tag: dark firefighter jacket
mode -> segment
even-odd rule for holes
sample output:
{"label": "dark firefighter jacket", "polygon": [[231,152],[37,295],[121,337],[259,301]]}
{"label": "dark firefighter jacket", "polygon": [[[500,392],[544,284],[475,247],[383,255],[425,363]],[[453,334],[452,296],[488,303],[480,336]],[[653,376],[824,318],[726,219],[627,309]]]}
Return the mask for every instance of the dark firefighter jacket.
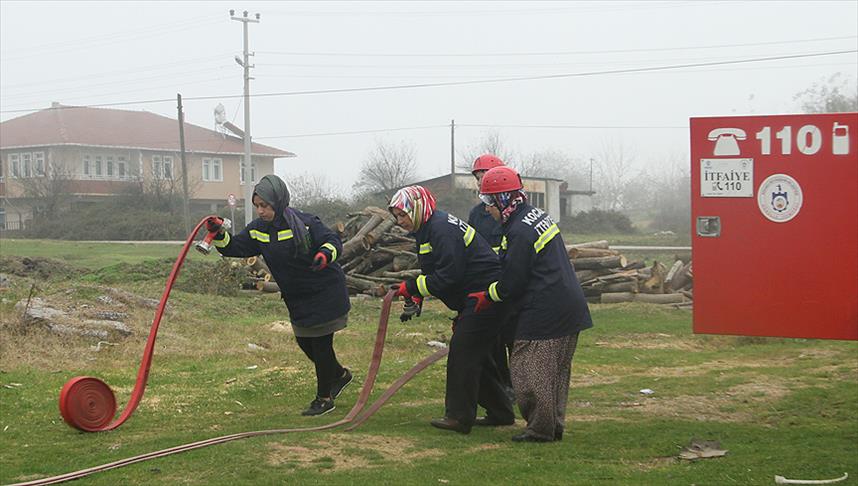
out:
{"label": "dark firefighter jacket", "polygon": [[474,228],[489,244],[496,253],[499,251],[503,232],[500,223],[494,220],[492,216],[486,212],[486,205],[481,202],[472,208],[469,215],[468,224]]}
{"label": "dark firefighter jacket", "polygon": [[[262,255],[280,289],[289,311],[291,322],[299,327],[313,327],[343,316],[351,309],[343,271],[336,262],[337,257],[342,251],[341,239],[314,215],[294,210],[307,227],[310,240],[308,255],[296,254],[292,231],[281,218],[269,224],[258,218],[236,235],[226,233],[213,241],[221,255],[232,257],[245,257]],[[320,251],[326,253],[330,263],[325,269],[315,272],[310,269],[313,258]]]}
{"label": "dark firefighter jacket", "polygon": [[461,312],[466,308],[468,293],[485,290],[488,285],[500,277],[500,264],[497,256],[484,239],[468,224],[452,215],[437,209],[415,234],[419,264],[422,274],[415,280],[407,280],[407,289],[412,295],[425,297],[431,295],[440,299],[449,309]]}
{"label": "dark firefighter jacket", "polygon": [[592,322],[586,300],[568,256],[558,227],[545,211],[524,203],[514,212],[503,226],[504,232],[500,253],[503,270],[499,280],[488,287],[490,299],[496,302],[509,302],[518,312],[516,340],[552,339],[572,334],[591,327]]}

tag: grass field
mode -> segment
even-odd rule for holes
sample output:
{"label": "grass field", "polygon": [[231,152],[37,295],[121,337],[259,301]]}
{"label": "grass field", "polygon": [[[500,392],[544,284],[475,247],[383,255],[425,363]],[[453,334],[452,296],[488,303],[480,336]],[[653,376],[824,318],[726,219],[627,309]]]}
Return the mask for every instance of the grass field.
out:
{"label": "grass field", "polygon": [[[427,421],[443,413],[444,367],[438,362],[408,384],[364,426],[350,433],[339,430],[252,438],[125,467],[80,480],[80,484],[536,484],[681,484],[685,485],[772,484],[776,473],[790,478],[823,479],[850,473],[845,485],[858,482],[858,342],[693,335],[689,312],[636,304],[591,306],[596,327],[583,333],[575,359],[564,441],[550,444],[515,444],[509,440],[523,425],[475,430],[466,436],[430,428]],[[289,332],[279,325],[289,317],[275,295],[251,293],[229,298],[174,291],[170,310],[162,323],[147,391],[135,415],[115,432],[86,434],[65,426],[57,410],[58,390],[74,375],[101,377],[114,389],[121,410],[130,394],[152,316],[151,309],[125,307],[134,336],[96,351],[93,339],[58,337],[37,328],[23,328],[13,305],[31,291],[31,280],[13,276],[11,287],[0,293],[0,484],[59,474],[190,442],[243,431],[320,425],[341,419],[354,403],[368,364],[381,301],[355,299],[348,329],[336,335],[337,356],[356,373],[356,382],[343,393],[334,412],[318,419],[299,416],[314,394],[313,371]],[[423,316],[406,325],[392,320],[375,396],[432,349],[425,342],[449,338],[449,312],[430,300]],[[53,256],[91,271],[110,264],[176,255],[179,247],[111,245],[85,247],[71,243],[2,241],[2,255]],[[57,305],[100,308],[104,285],[84,277],[39,281],[36,294]],[[719,440],[727,456],[687,463],[675,457],[692,438]],[[160,297],[164,281],[153,279],[119,285],[124,289],[152,298]],[[249,342],[265,348],[264,352],[248,348]],[[653,395],[641,395],[643,388],[655,390]]]}

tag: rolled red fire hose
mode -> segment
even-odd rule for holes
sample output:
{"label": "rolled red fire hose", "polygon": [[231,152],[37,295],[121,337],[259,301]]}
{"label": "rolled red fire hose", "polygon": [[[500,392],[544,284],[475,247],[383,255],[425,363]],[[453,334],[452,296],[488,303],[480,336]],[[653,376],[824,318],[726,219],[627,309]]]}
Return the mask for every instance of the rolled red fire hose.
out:
{"label": "rolled red fire hose", "polygon": [[111,422],[116,412],[116,402],[114,394],[108,385],[98,378],[83,376],[73,378],[64,385],[60,394],[59,406],[62,417],[68,425],[83,431],[92,432],[112,430],[123,424],[133,413],[142,399],[148,378],[158,329],[169,295],[190,247],[198,231],[211,216],[207,216],[200,221],[189,235],[179,255],[174,264],[154,317],[131,398],[119,418]]}

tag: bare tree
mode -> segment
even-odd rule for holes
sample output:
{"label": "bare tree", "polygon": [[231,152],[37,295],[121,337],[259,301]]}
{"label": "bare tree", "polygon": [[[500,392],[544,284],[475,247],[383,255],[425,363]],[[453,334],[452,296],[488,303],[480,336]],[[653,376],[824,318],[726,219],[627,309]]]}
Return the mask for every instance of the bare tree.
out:
{"label": "bare tree", "polygon": [[70,201],[72,192],[72,172],[62,163],[52,163],[46,168],[36,169],[42,171],[35,173],[30,177],[18,179],[24,196],[34,200],[34,209],[38,208],[38,212],[47,215],[55,215]]}
{"label": "bare tree", "polygon": [[497,156],[507,164],[511,164],[516,157],[513,151],[507,148],[503,141],[499,132],[494,129],[485,133],[478,142],[459,151],[459,161],[457,168],[466,172],[470,172],[475,159],[481,155],[488,153]]}
{"label": "bare tree", "polygon": [[398,144],[389,143],[378,141],[375,148],[364,159],[357,181],[353,187],[360,192],[389,192],[396,188],[404,186],[415,179],[417,171],[416,150],[413,144],[402,141]]}
{"label": "bare tree", "polygon": [[330,181],[326,176],[322,175],[305,173],[287,175],[286,180],[291,196],[292,205],[298,206],[311,205],[330,200],[337,199],[337,193],[343,193],[338,186]]}
{"label": "bare tree", "polygon": [[548,149],[521,156],[513,165],[523,176],[561,179],[570,183],[573,187],[586,188],[588,177],[587,167],[585,162],[559,150]]}
{"label": "bare tree", "polygon": [[794,100],[799,102],[802,110],[806,113],[820,113],[853,112],[858,111],[858,89],[852,80],[838,72],[828,78],[816,83],[811,87],[795,95]]}
{"label": "bare tree", "polygon": [[596,175],[594,182],[597,203],[603,210],[616,210],[624,208],[624,197],[632,179],[632,175],[634,156],[633,150],[622,142],[612,142],[605,140],[602,144],[602,148],[599,155],[596,159],[595,171]]}

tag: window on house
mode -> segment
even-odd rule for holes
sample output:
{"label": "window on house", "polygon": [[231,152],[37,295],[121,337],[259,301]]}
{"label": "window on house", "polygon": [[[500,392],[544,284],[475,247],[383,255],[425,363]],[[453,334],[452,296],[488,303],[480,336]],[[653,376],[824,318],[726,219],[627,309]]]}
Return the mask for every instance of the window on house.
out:
{"label": "window on house", "polygon": [[203,181],[222,181],[222,159],[216,158],[211,159],[207,158],[203,158],[202,163]]}
{"label": "window on house", "polygon": [[153,177],[156,179],[161,179],[163,175],[163,164],[162,157],[158,155],[152,155],[153,169]]}
{"label": "window on house", "polygon": [[27,178],[32,177],[31,157],[31,153],[21,153],[21,173],[22,177]]}
{"label": "window on house", "polygon": [[163,156],[163,179],[173,179],[173,158],[170,156]]}
{"label": "window on house", "polygon": [[91,177],[92,173],[92,160],[90,155],[83,155],[83,175],[87,178]]}
{"label": "window on house", "polygon": [[5,168],[5,164],[3,162],[2,158],[0,158],[0,181],[4,180],[5,173],[4,168]]}
{"label": "window on house", "polygon": [[33,155],[35,176],[43,177],[46,175],[45,170],[45,156],[44,152],[34,152]]}
{"label": "window on house", "polygon": [[94,175],[99,178],[102,177],[103,173],[103,161],[102,156],[94,156]]}
{"label": "window on house", "polygon": [[545,209],[545,197],[544,193],[534,192],[529,194],[531,200],[531,204],[536,207],[543,209]]}
{"label": "window on house", "polygon": [[8,157],[10,168],[10,177],[15,178],[21,177],[20,176],[19,154],[9,154],[9,159]]}
{"label": "window on house", "polygon": [[128,174],[127,161],[125,156],[118,156],[116,164],[117,165],[116,169],[117,177],[120,179],[128,179]]}
{"label": "window on house", "polygon": [[[243,158],[240,166],[240,180],[242,184],[245,183],[246,175],[246,166]],[[252,183],[256,181],[256,166],[255,161],[251,160],[251,168],[250,172],[251,182]]]}
{"label": "window on house", "polygon": [[113,156],[106,156],[106,173],[107,177],[111,179],[113,178],[115,173],[114,169],[115,169]]}

